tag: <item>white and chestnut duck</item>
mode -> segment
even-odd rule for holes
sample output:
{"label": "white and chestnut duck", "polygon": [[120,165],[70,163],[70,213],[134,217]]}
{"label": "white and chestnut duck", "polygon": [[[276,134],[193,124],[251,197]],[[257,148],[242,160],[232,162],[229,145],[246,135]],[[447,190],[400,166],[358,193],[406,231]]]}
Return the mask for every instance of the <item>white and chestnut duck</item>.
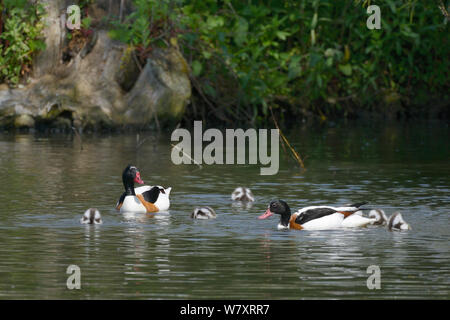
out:
{"label": "white and chestnut duck", "polygon": [[280,215],[280,221],[278,225],[278,229],[316,230],[321,230],[341,228],[348,228],[363,227],[375,220],[358,215],[354,215],[365,203],[358,203],[343,207],[319,206],[311,206],[303,208],[292,214],[290,208],[286,202],[282,200],[277,200],[271,202],[268,208],[264,214],[258,217],[258,219],[265,219],[271,216],[275,213]]}
{"label": "white and chestnut duck", "polygon": [[143,184],[145,183],[141,178],[139,170],[134,166],[128,165],[122,173],[122,179],[125,190],[116,205],[116,209],[122,212],[144,213],[148,213],[168,210],[170,205],[169,195],[172,187],[166,188],[159,186],[142,186],[134,189],[134,183]]}

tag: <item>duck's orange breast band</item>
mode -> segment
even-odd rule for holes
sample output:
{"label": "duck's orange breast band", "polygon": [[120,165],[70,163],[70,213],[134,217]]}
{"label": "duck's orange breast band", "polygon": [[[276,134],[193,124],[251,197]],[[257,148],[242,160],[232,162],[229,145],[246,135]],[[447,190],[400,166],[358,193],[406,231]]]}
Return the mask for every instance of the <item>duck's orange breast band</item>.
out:
{"label": "duck's orange breast band", "polygon": [[351,215],[357,211],[340,211],[339,213],[343,214],[345,218],[349,216],[350,215]]}
{"label": "duck's orange breast band", "polygon": [[295,214],[291,216],[289,221],[289,225],[290,229],[302,230],[304,228],[301,225],[296,223],[295,221],[297,217],[297,215]]}
{"label": "duck's orange breast band", "polygon": [[147,213],[156,212],[160,211],[159,210],[159,208],[152,203],[146,201],[142,195],[141,194],[137,194],[139,195],[136,195],[141,202],[143,204],[147,211]]}

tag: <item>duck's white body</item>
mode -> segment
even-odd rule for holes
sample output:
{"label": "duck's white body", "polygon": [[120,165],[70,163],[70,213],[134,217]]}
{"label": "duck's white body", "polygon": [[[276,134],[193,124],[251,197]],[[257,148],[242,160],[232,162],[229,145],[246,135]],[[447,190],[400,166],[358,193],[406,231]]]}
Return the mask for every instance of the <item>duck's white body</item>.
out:
{"label": "duck's white body", "polygon": [[[326,230],[344,228],[356,228],[363,227],[375,221],[375,219],[366,218],[362,216],[362,211],[356,211],[359,207],[349,206],[342,207],[320,206],[309,206],[299,210],[294,214],[295,216],[294,221],[297,216],[303,213],[311,212],[317,209],[333,209],[337,212],[318,218],[309,221],[301,225],[302,229],[307,230]],[[278,225],[279,229],[281,229],[282,225]]]}
{"label": "duck's white body", "polygon": [[138,198],[139,197],[135,196],[129,195],[131,196],[126,196],[120,208],[120,212],[123,213],[128,213],[132,212],[133,213],[146,213],[147,209],[146,208]]}
{"label": "duck's white body", "polygon": [[363,227],[373,223],[377,220],[373,218],[368,218],[361,215],[357,213],[354,214],[349,216],[342,220],[341,227],[346,228],[354,228]]}
{"label": "duck's white body", "polygon": [[[334,229],[341,228],[342,223],[344,219],[344,215],[340,213],[337,212],[330,215],[315,219],[302,224],[302,228],[305,230],[321,230]],[[279,223],[278,228],[282,230],[282,227]]]}
{"label": "duck's white body", "polygon": [[[127,212],[140,213],[146,213],[147,209],[137,196],[130,195],[125,197],[123,202],[120,208],[121,213]],[[170,196],[171,187],[167,188],[164,188],[160,186],[156,186],[163,189],[164,189],[164,193],[160,193],[155,203],[153,203],[158,209],[158,211],[167,211],[170,206],[169,194]],[[142,186],[134,189],[136,195],[140,195],[145,192],[153,188],[153,186]]]}

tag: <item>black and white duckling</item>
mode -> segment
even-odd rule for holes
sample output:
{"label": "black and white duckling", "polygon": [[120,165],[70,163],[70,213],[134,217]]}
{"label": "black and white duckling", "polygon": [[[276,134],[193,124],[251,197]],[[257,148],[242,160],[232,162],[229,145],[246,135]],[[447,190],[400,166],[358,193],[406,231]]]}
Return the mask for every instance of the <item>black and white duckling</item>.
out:
{"label": "black and white duckling", "polygon": [[388,218],[385,213],[382,209],[374,209],[369,212],[369,218],[372,218],[376,220],[371,224],[376,225],[386,225],[388,221]]}
{"label": "black and white duckling", "polygon": [[404,220],[400,212],[395,212],[389,219],[387,225],[389,231],[412,230],[410,229],[412,229],[410,225]]}
{"label": "black and white duckling", "polygon": [[212,208],[208,206],[203,206],[205,207],[196,207],[192,213],[191,214],[191,218],[196,219],[213,219],[217,216],[215,212]]}
{"label": "black and white duckling", "polygon": [[83,224],[102,224],[101,214],[100,213],[98,209],[94,208],[88,208],[84,213],[80,221]]}
{"label": "black and white duckling", "polygon": [[250,189],[245,187],[237,187],[233,192],[231,195],[231,199],[234,201],[244,201],[251,202],[255,201],[254,197]]}

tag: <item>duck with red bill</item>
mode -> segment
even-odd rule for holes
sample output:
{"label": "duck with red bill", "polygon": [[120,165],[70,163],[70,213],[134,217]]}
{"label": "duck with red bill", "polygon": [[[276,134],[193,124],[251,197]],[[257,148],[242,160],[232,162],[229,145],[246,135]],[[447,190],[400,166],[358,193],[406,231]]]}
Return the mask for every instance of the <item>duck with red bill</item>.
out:
{"label": "duck with red bill", "polygon": [[367,203],[363,202],[357,203],[351,205],[339,207],[325,206],[310,206],[303,208],[292,214],[289,206],[284,200],[277,200],[270,203],[265,213],[258,217],[259,220],[265,219],[275,214],[280,215],[280,221],[278,225],[278,229],[317,230],[344,228],[362,227],[374,221],[375,219],[366,218],[359,215],[354,215],[357,211],[362,210],[361,206]]}
{"label": "duck with red bill", "polygon": [[259,216],[258,215],[258,219],[265,219],[273,215],[274,213],[270,211],[270,206],[265,212],[265,213]]}
{"label": "duck with red bill", "polygon": [[138,171],[137,171],[135,176],[134,181],[135,182],[139,184],[144,184],[144,182],[141,178],[140,176],[140,172]]}
{"label": "duck with red bill", "polygon": [[159,186],[140,186],[136,188],[134,186],[135,183],[141,185],[145,184],[141,177],[140,172],[136,166],[128,165],[122,173],[122,180],[125,191],[120,197],[115,208],[121,212],[134,213],[149,213],[168,210],[170,205],[169,195],[171,190],[171,187],[166,188]]}

